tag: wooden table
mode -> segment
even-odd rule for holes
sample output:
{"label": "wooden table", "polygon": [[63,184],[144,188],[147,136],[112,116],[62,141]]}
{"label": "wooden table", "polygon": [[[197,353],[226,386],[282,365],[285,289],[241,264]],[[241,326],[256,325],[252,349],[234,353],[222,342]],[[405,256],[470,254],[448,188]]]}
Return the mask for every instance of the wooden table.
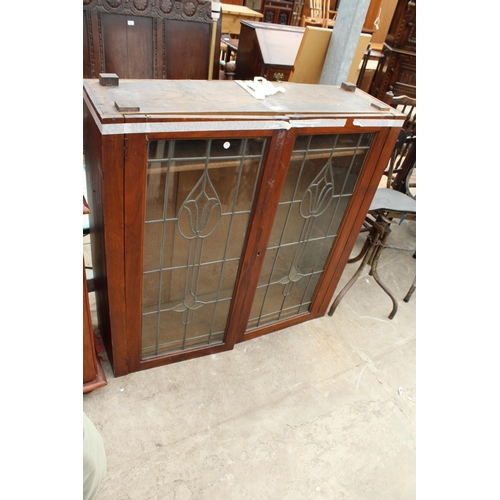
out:
{"label": "wooden table", "polygon": [[226,63],[230,61],[234,53],[233,59],[236,57],[238,50],[239,39],[235,38],[231,38],[231,36],[223,34],[221,37],[221,48],[225,53],[224,59]]}
{"label": "wooden table", "polygon": [[227,33],[233,35],[239,35],[241,27],[240,22],[241,20],[259,21],[263,16],[263,14],[255,11],[245,6],[236,5],[221,3],[222,23],[221,33],[225,34]]}

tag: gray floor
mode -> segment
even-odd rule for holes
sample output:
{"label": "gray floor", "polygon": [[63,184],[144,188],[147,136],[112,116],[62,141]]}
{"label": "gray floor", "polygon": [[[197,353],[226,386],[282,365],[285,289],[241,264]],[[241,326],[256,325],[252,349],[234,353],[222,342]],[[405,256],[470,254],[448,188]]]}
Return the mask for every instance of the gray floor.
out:
{"label": "gray floor", "polygon": [[[84,396],[84,410],[102,434],[106,446],[108,465],[107,475],[95,500],[162,500],[171,499],[236,500],[275,499],[298,500],[317,498],[333,500],[409,500],[416,498],[416,293],[408,304],[400,300],[399,310],[393,321],[387,318],[391,308],[390,299],[365,272],[343,300],[333,317],[328,316],[237,345],[232,351],[114,378],[108,362],[103,361],[109,385]],[[387,249],[379,265],[380,275],[401,300],[415,277],[416,262],[411,253]],[[416,222],[406,221],[401,226],[393,225],[392,244],[415,246]],[[345,283],[357,267],[354,263],[346,268],[340,285]]]}

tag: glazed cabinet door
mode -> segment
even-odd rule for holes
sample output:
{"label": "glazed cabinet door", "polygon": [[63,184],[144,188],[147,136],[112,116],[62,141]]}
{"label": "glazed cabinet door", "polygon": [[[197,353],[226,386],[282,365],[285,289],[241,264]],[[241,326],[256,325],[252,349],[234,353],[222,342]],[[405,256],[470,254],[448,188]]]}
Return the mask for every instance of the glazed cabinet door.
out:
{"label": "glazed cabinet door", "polygon": [[[127,249],[135,248],[126,254],[127,324],[131,371],[199,355],[203,355],[232,348],[235,341],[228,333],[227,323],[236,284],[250,227],[251,218],[270,145],[275,139],[268,133],[258,137],[233,137],[152,139],[128,138],[126,170],[126,218],[125,237]],[[147,150],[147,159],[137,161],[141,150]],[[133,247],[131,241],[142,242]]]}
{"label": "glazed cabinet door", "polygon": [[277,325],[286,326],[286,321],[293,325],[302,315],[302,320],[310,319],[318,308],[314,305],[322,301],[326,292],[319,287],[356,188],[376,135],[373,131],[352,133],[298,134],[294,144],[270,237],[268,242],[264,261],[245,334],[239,336],[239,340],[245,340],[277,329]]}

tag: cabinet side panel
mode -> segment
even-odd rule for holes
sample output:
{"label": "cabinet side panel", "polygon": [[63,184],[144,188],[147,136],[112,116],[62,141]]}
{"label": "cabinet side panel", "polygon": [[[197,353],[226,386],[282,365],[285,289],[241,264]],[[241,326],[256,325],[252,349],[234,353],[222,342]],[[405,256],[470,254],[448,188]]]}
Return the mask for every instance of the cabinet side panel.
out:
{"label": "cabinet side panel", "polygon": [[103,136],[102,150],[103,184],[102,192],[103,206],[104,238],[106,262],[106,275],[108,291],[110,326],[112,337],[113,363],[114,375],[119,376],[128,373],[126,331],[125,304],[125,277],[124,256],[125,252],[124,239],[124,135],[119,135]]}
{"label": "cabinet side panel", "polygon": [[102,137],[85,103],[84,104],[84,148],[87,194],[87,199],[90,209],[90,230],[93,272],[99,330],[108,354],[111,363],[113,363],[113,354],[111,346],[111,338],[106,271],[106,264],[104,234],[104,221],[102,187],[103,182],[102,169]]}
{"label": "cabinet side panel", "polygon": [[127,347],[130,360],[129,371],[137,371],[140,365],[141,355],[141,330],[142,296],[143,282],[142,284],[144,225],[147,157],[148,145],[146,138],[143,134],[136,134],[127,136],[127,156],[125,160],[125,175],[124,179],[125,201],[125,243],[127,250],[125,256],[125,269],[126,283],[125,287],[127,328]]}

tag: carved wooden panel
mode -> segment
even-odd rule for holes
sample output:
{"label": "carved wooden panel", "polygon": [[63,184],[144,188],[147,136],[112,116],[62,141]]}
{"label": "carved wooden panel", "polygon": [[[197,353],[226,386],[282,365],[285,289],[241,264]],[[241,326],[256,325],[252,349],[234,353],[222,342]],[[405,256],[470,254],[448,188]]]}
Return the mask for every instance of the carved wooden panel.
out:
{"label": "carved wooden panel", "polygon": [[416,4],[415,0],[399,0],[395,10],[394,14],[385,43],[393,49],[399,49],[414,52],[416,51]]}
{"label": "carved wooden panel", "polygon": [[372,89],[370,93],[381,100],[388,91],[392,91],[395,95],[406,95],[416,99],[416,57],[408,54],[404,54],[388,49],[376,75],[373,84]]}
{"label": "carved wooden panel", "polygon": [[[84,78],[97,78],[101,72],[116,73],[120,78],[141,79],[159,78],[164,79],[206,79],[208,75],[212,31],[211,4],[210,0],[83,0],[83,70]],[[214,50],[213,77],[218,78],[218,67],[221,20],[217,24],[217,32]]]}
{"label": "carved wooden panel", "polygon": [[83,0],[83,6],[84,10],[91,11],[104,12],[114,14],[134,15],[146,17],[153,17],[165,19],[175,19],[211,23],[211,0],[105,0]]}
{"label": "carved wooden panel", "polygon": [[384,46],[384,57],[379,65],[369,93],[382,100],[387,91],[391,91],[396,95],[406,95],[416,99],[416,0],[399,0],[396,8]]}
{"label": "carved wooden panel", "polygon": [[294,0],[264,0],[264,4],[262,10],[263,16],[263,22],[285,25],[292,25],[292,16],[294,5]]}

